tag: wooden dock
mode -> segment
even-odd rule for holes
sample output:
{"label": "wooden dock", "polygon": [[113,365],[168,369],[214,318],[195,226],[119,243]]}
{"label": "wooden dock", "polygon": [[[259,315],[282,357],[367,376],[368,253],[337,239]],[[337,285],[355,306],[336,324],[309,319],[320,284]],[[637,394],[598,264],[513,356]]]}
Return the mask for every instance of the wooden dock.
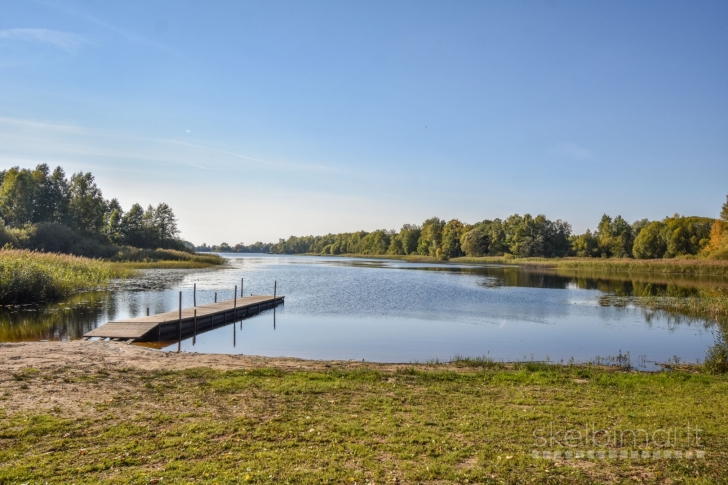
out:
{"label": "wooden dock", "polygon": [[180,319],[180,311],[176,310],[155,315],[109,322],[83,335],[83,339],[96,338],[131,341],[148,341],[175,340],[218,327],[261,312],[284,303],[284,296],[250,296],[182,309]]}

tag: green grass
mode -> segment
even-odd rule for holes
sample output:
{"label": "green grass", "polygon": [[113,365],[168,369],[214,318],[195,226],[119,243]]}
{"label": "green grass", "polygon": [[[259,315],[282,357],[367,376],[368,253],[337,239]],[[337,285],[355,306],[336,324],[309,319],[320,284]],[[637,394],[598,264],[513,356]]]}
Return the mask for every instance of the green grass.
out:
{"label": "green grass", "polygon": [[98,260],[52,253],[41,253],[24,250],[0,250],[0,303],[23,303],[58,299],[79,291],[105,287],[110,278],[120,276],[119,272],[109,263]]}
{"label": "green grass", "polygon": [[[274,368],[233,371],[202,369],[170,372],[120,371],[23,371],[5,385],[0,414],[0,483],[293,483],[297,484],[344,483],[653,483],[705,484],[726,481],[728,466],[728,378],[684,372],[635,373],[584,367],[536,365],[501,368],[405,367],[387,372],[375,367],[352,370],[286,371]],[[587,459],[550,461],[530,457],[539,436],[548,436],[551,425],[557,431],[595,429],[612,431],[673,429],[680,426],[679,438],[685,441],[687,424],[700,427],[701,447],[677,443],[676,450],[705,450],[704,459]],[[655,450],[650,446],[628,444],[623,447],[577,447],[582,450]],[[542,449],[566,451],[571,449],[562,443]]]}

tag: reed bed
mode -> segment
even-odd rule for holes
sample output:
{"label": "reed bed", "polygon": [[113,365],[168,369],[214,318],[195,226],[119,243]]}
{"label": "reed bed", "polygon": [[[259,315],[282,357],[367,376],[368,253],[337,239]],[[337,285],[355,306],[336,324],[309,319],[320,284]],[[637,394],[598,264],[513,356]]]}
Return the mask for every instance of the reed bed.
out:
{"label": "reed bed", "polygon": [[723,328],[728,330],[728,289],[724,288],[708,289],[710,288],[700,288],[696,295],[686,296],[648,296],[638,299],[639,304],[654,310],[662,310],[667,312],[676,313],[693,317],[714,320],[722,324]]}
{"label": "reed bed", "polygon": [[126,267],[131,267],[146,268],[150,267],[167,268],[196,268],[219,265],[225,264],[225,259],[215,254],[200,254],[168,249],[155,249],[155,250],[126,247],[111,259],[112,262],[123,263],[129,263]]}
{"label": "reed bed", "polygon": [[557,262],[556,267],[563,269],[591,269],[608,272],[653,273],[664,274],[709,275],[728,276],[728,261],[705,259],[657,259],[651,260],[617,259],[595,260],[565,258]]}
{"label": "reed bed", "polygon": [[575,258],[537,258],[471,257],[452,258],[451,262],[462,263],[512,264],[522,266],[532,266],[576,270],[589,270],[603,272],[641,273],[664,274],[728,276],[728,261],[723,260],[688,258],[640,260],[627,258],[619,259]]}
{"label": "reed bed", "polygon": [[43,253],[26,250],[0,250],[0,304],[36,302],[58,299],[79,291],[105,287],[111,278],[124,275],[109,263],[99,260],[53,253]]}
{"label": "reed bed", "polygon": [[111,263],[114,268],[120,271],[132,271],[136,269],[199,269],[208,268],[214,266],[218,266],[218,264],[211,264],[192,260],[184,261],[155,261],[146,261],[118,262]]}
{"label": "reed bed", "polygon": [[0,304],[14,304],[58,300],[76,292],[105,288],[111,278],[123,278],[133,275],[135,269],[159,268],[171,269],[176,268],[201,268],[223,265],[226,261],[217,255],[201,255],[168,249],[146,250],[126,248],[108,261],[55,253],[48,253],[25,250],[0,250]]}

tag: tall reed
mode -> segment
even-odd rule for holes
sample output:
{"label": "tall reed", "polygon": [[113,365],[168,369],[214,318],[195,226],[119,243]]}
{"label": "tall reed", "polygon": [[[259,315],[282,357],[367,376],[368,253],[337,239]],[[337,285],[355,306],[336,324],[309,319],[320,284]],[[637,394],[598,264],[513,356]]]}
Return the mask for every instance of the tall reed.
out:
{"label": "tall reed", "polygon": [[523,266],[533,266],[575,270],[588,270],[604,272],[671,274],[692,275],[705,275],[728,276],[728,261],[721,260],[690,258],[660,259],[642,260],[625,258],[621,259],[573,258],[515,258],[493,257],[462,257],[452,259],[451,262],[467,263],[513,264]]}
{"label": "tall reed", "polygon": [[121,276],[109,263],[98,260],[61,254],[36,252],[25,250],[0,250],[0,304],[36,302],[61,298],[77,291],[88,290],[106,286],[111,277]]}
{"label": "tall reed", "polygon": [[[192,253],[169,249],[142,249],[130,247],[125,247],[110,259],[114,262],[131,263],[140,263],[129,266],[142,268],[147,267],[146,263],[156,263],[153,267],[195,267],[193,268],[217,265],[224,265],[225,259],[216,254],[206,254]],[[158,264],[161,262],[178,262],[178,264]]]}

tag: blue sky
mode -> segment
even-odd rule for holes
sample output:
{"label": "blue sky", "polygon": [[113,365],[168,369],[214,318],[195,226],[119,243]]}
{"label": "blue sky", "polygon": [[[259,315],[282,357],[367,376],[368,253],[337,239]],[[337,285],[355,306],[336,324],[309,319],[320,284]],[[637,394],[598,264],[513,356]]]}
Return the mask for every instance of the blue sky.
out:
{"label": "blue sky", "polygon": [[107,198],[117,197],[126,209],[133,203],[169,203],[177,212],[183,237],[197,243],[273,241],[284,236],[398,227],[434,216],[471,222],[528,212],[571,221],[576,233],[595,226],[604,212],[633,220],[679,214],[717,216],[728,189],[728,2],[483,2],[178,2],[20,2],[0,0],[0,166],[33,166],[41,162],[94,173]]}

